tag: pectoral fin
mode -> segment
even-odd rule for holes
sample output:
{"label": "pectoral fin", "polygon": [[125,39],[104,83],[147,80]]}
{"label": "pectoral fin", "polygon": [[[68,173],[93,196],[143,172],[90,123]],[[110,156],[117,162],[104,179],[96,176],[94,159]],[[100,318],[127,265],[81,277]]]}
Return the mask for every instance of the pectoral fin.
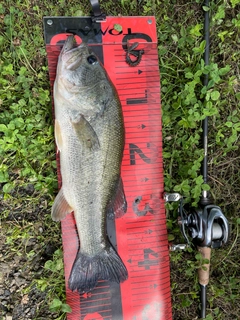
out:
{"label": "pectoral fin", "polygon": [[55,199],[53,204],[51,214],[53,221],[59,221],[65,218],[67,214],[72,212],[73,210],[68,203],[65,198],[63,192],[61,188]]}
{"label": "pectoral fin", "polygon": [[83,115],[79,114],[78,115],[71,119],[71,122],[75,131],[77,135],[77,136],[84,146],[92,150],[98,150],[100,146],[98,138],[96,133],[90,124],[84,117]]}
{"label": "pectoral fin", "polygon": [[59,120],[55,120],[55,139],[57,147],[58,150],[56,151],[61,151],[62,145],[63,141],[62,143],[62,138],[60,125],[58,121]]}

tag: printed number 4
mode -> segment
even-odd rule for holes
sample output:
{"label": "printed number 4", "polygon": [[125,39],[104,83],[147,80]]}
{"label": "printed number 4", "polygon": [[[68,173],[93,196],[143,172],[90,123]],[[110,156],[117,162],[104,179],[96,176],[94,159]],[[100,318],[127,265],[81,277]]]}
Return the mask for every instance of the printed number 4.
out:
{"label": "printed number 4", "polygon": [[[144,259],[143,261],[139,261],[138,264],[139,267],[144,267],[146,271],[150,269],[150,266],[154,266],[159,264],[158,253],[149,248],[145,248],[144,251]],[[154,258],[155,259],[150,259],[150,255]]]}

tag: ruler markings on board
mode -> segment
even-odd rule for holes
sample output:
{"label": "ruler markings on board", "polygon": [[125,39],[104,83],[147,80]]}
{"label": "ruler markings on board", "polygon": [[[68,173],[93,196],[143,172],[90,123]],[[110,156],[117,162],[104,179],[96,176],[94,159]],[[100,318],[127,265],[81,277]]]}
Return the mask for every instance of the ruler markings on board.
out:
{"label": "ruler markings on board", "polygon": [[[134,233],[134,237],[132,238],[128,238],[128,241],[136,241],[136,235],[141,236],[141,235],[145,236],[147,235],[147,236],[149,240],[154,239],[155,241],[156,237],[155,233],[157,233],[156,231],[152,233],[154,234],[151,236],[148,235],[146,234],[148,233],[141,232],[143,233]],[[145,244],[147,244],[150,242],[145,242]],[[159,232],[162,230],[158,230]],[[132,233],[131,235],[133,235]]]}
{"label": "ruler markings on board", "polygon": [[[152,237],[150,236],[152,233],[156,233],[161,231],[161,228],[157,229],[152,226],[151,225],[151,229],[149,229],[149,226],[143,227],[137,227],[137,225],[134,229],[132,228],[126,228],[129,230],[133,229],[134,231],[138,228],[141,228],[141,231],[135,232],[131,232],[131,236],[134,236],[134,238],[129,238],[129,240],[135,239],[135,237],[141,235],[145,235],[147,234],[150,239]],[[154,236],[155,238],[155,235]]]}
{"label": "ruler markings on board", "polygon": [[[127,85],[129,86],[128,89],[134,89],[129,85],[133,85],[135,89],[137,85],[138,86],[140,87],[138,88],[146,88],[146,83],[144,79],[142,78],[138,79],[137,78],[135,82],[134,80],[134,85],[132,79],[129,79],[129,82],[125,81],[126,82],[117,83],[117,87],[118,86],[120,91],[121,91],[121,87],[119,86],[123,86]],[[155,80],[149,80],[149,84],[151,84],[155,83]]]}
{"label": "ruler markings on board", "polygon": [[[129,163],[135,166],[135,175],[129,172],[125,186],[127,193],[133,187],[136,193],[149,192],[148,198],[151,198],[153,192],[162,190],[160,186],[154,187],[153,184],[159,183],[163,185],[163,178],[158,177],[154,182],[154,176],[153,171],[155,167],[157,172],[162,164],[162,156],[158,154],[160,146],[162,145],[160,133],[155,138],[149,136],[161,129],[161,125],[157,124],[156,119],[149,118],[149,109],[156,109],[156,114],[159,120],[160,102],[160,94],[153,95],[152,88],[147,90],[146,85],[156,89],[156,82],[160,80],[155,71],[147,74],[146,69],[140,74],[131,74],[131,83],[129,80],[129,74],[124,75],[124,67],[121,73],[117,71],[116,81],[115,83],[122,103],[124,115],[126,134],[125,151],[130,151],[130,156],[126,157],[123,162],[122,169],[124,175],[125,162],[128,167]],[[165,225],[161,236],[161,226],[155,227],[150,236],[145,229],[150,230],[152,224],[153,214],[145,212],[150,215],[150,219],[144,214],[144,221],[137,222],[145,225],[138,228],[139,232],[134,229],[132,222],[127,222],[131,224],[126,228],[127,232],[127,250],[130,261],[129,266],[131,272],[130,277],[131,281],[136,274],[141,285],[143,275],[148,274],[148,281],[153,284],[159,280],[159,263],[165,259],[162,251],[162,247],[159,243],[161,240],[166,238]],[[133,307],[137,304],[142,307],[148,299],[149,292],[138,287],[138,289],[134,288],[134,292],[138,292],[140,299],[133,298]],[[141,132],[138,128],[130,128],[136,116],[135,112],[139,113],[139,117],[144,125],[144,129],[148,126],[147,130]],[[144,176],[153,183],[151,185],[143,184],[142,180],[139,186],[139,174]],[[162,205],[155,203],[153,209],[160,210]],[[158,148],[154,150],[148,147],[153,146],[153,142],[157,143]],[[143,204],[150,201],[154,201],[154,199],[143,200]],[[149,275],[151,276],[153,271],[155,273],[150,281]],[[149,170],[146,172],[146,166],[150,166]],[[146,108],[145,117],[142,111]],[[130,88],[134,82],[134,89]],[[139,243],[142,237],[143,243]],[[128,85],[128,89],[123,87]],[[129,108],[134,108],[134,112]],[[158,222],[154,219],[155,224]]]}
{"label": "ruler markings on board", "polygon": [[[154,176],[156,177],[152,177],[150,178],[146,176],[149,174],[145,173],[137,176],[137,181],[138,181],[142,183],[146,186],[151,183],[153,182],[156,183],[161,183],[163,182],[163,178],[159,175]],[[128,184],[130,184],[130,186],[132,182],[136,181],[136,177],[134,177],[129,171],[128,178]]]}
{"label": "ruler markings on board", "polygon": [[[155,235],[154,240],[155,241],[151,241],[152,239],[149,241],[148,242],[146,238],[144,241],[144,244],[138,243],[140,244],[130,243],[129,242],[129,238],[127,241],[129,247],[132,246],[129,249],[129,255],[131,251],[140,250],[144,251],[145,250],[150,249],[154,251],[154,252],[150,253],[153,255],[154,254],[162,253],[162,251],[157,251],[162,247],[157,245],[156,244],[156,239],[157,237]],[[133,246],[137,246],[137,248],[133,248]],[[161,240],[160,236],[159,239],[160,240]],[[134,239],[135,241],[137,240],[135,239]],[[162,238],[164,238],[163,236]]]}
{"label": "ruler markings on board", "polygon": [[[144,249],[148,249],[150,248],[154,251],[156,252],[154,253],[162,253],[162,251],[156,251],[159,250],[160,246],[155,246],[156,241],[152,242],[145,243],[147,244],[143,247],[140,245],[135,245],[138,246],[136,247],[132,247],[135,246],[134,244],[131,243],[130,245],[128,242],[128,246],[130,247],[131,245],[131,247],[132,248],[128,248],[128,255],[131,256],[132,252],[135,252],[139,250],[142,250],[142,253],[139,253],[139,256],[143,256],[144,254]],[[151,246],[151,247],[148,246],[152,245]]]}
{"label": "ruler markings on board", "polygon": [[[156,238],[156,236],[160,238],[158,239],[165,238],[162,236],[164,236],[168,233],[163,233],[161,229],[159,228],[158,230],[151,228],[153,229],[145,229],[145,232],[139,233],[138,234],[136,233],[132,234],[131,232],[132,237],[134,234],[134,238],[130,238],[130,239],[128,238],[129,242],[130,241],[133,239],[135,239],[135,235],[139,235],[140,234],[146,236],[150,239],[152,238]],[[153,234],[155,236],[150,237],[149,238],[149,234]],[[147,226],[148,228],[151,226]]]}
{"label": "ruler markings on board", "polygon": [[[150,284],[149,281],[152,282],[160,281],[165,278],[160,277],[157,278],[144,280],[141,281],[141,284],[145,286],[147,287],[152,286],[151,282]],[[139,281],[132,281],[133,289],[133,290],[137,290],[139,287]],[[156,284],[156,287],[160,286],[158,285],[160,284]],[[146,286],[147,285],[149,284],[149,286]],[[168,277],[164,277],[166,278]],[[135,284],[135,288],[134,286]]]}
{"label": "ruler markings on board", "polygon": [[[146,90],[148,94],[149,93],[156,95],[155,96],[160,93],[155,92],[154,89],[157,89],[159,86],[159,84],[157,88],[154,84],[154,86],[148,86],[148,89],[143,90],[143,87],[133,87],[135,86],[131,87],[119,88],[118,92],[121,92],[121,96],[129,95],[131,93],[125,93],[125,91],[129,91],[133,89],[136,90],[136,94],[146,94]],[[159,105],[158,103],[159,108],[160,106],[160,104],[158,100]]]}
{"label": "ruler markings on board", "polygon": [[[162,218],[157,218],[154,216],[151,217],[151,222],[154,223],[160,223],[164,221]],[[131,222],[133,219],[132,217],[128,217],[130,218],[126,218],[126,224],[131,223]],[[167,235],[167,231],[166,233],[165,230],[166,229],[162,230],[163,232],[163,236],[164,234]],[[131,213],[132,216],[134,213]],[[131,221],[127,221],[127,220],[131,220]],[[149,227],[151,226],[149,225],[148,225]],[[162,224],[163,226],[163,223]],[[166,241],[167,243],[167,240]]]}
{"label": "ruler markings on board", "polygon": [[161,280],[166,273],[166,270],[163,270],[163,272],[158,274],[159,275],[152,275],[150,274],[146,276],[145,272],[143,276],[142,275],[138,276],[140,275],[135,275],[131,276],[131,280],[133,285],[135,285],[139,284],[139,280],[142,284],[142,281],[153,281],[153,282],[157,281],[158,284],[161,284]]}
{"label": "ruler markings on board", "polygon": [[[141,116],[146,121],[146,118],[145,118],[148,114],[148,110],[144,110],[136,108],[135,111],[136,117]],[[124,110],[123,113],[125,115],[131,119],[134,120],[134,115],[132,115],[132,111],[130,110]],[[151,116],[155,116],[159,115],[159,104],[157,104],[158,109],[156,108],[157,109],[152,109],[152,113]],[[123,105],[123,107],[126,107],[126,105]]]}
{"label": "ruler markings on board", "polygon": [[[151,74],[151,73],[155,73],[158,71],[153,69],[153,70],[146,71],[148,70],[146,68],[142,68],[142,67],[137,70],[139,71],[126,71],[126,74],[131,75],[129,76],[134,75],[140,75],[138,74],[147,72]],[[116,75],[120,75],[123,73],[121,72],[116,72]],[[116,79],[118,79],[117,77]]]}
{"label": "ruler markings on board", "polygon": [[[137,226],[140,224],[143,225],[143,223],[146,223],[145,226],[148,227],[152,226],[155,223],[159,223],[164,220],[163,218],[152,214],[150,215],[149,216],[148,214],[143,217],[138,217],[138,219],[133,219],[131,215],[131,218],[130,215],[124,219],[127,227],[127,225],[129,225],[134,226],[134,222],[136,227]],[[163,232],[166,228],[163,228],[165,226],[163,225],[162,223]],[[135,217],[136,212],[133,212],[134,216]],[[131,200],[134,197],[130,197]],[[146,221],[149,219],[151,221]],[[141,220],[144,219],[144,221]],[[162,213],[164,212],[163,210]],[[161,211],[161,208],[160,209]],[[149,224],[150,223],[152,224]]]}
{"label": "ruler markings on board", "polygon": [[[132,230],[131,229],[135,231],[137,228],[141,228],[142,231],[136,232],[131,232],[131,235],[135,237],[135,235],[138,236],[144,234],[148,234],[148,237],[153,233],[161,232],[162,231],[161,228],[157,229],[153,227],[155,226],[151,226],[151,228],[150,230],[148,225],[145,227],[141,227],[135,226],[135,228],[127,228],[128,230]],[[130,238],[129,238],[130,240],[132,239]]]}
{"label": "ruler markings on board", "polygon": [[[147,182],[144,181],[144,180],[146,176],[146,174],[142,174],[144,175],[138,175],[138,179],[137,181],[139,181],[144,184],[147,189],[148,187],[147,191],[152,191],[148,189],[151,187],[149,185],[152,183],[162,183],[163,181],[163,179],[159,177],[150,178],[149,177]],[[131,188],[131,182],[136,181],[136,180],[133,179],[136,177],[128,175],[128,184],[129,186],[130,184],[129,188]],[[124,175],[125,178],[127,175]],[[132,181],[131,179],[132,177]],[[126,187],[126,184],[125,185]]]}
{"label": "ruler markings on board", "polygon": [[[137,122],[134,124],[129,123],[125,123],[125,130],[133,129],[135,130],[137,129],[136,133],[137,131],[139,134],[139,129],[145,129],[144,131],[145,135],[147,133],[151,133],[152,131],[159,130],[160,126],[161,128],[160,124],[156,124],[154,121],[154,119],[148,118],[150,119],[146,119],[144,116],[141,120],[142,121]],[[133,116],[128,116],[126,113],[126,117],[132,117],[133,119]],[[147,121],[148,121],[148,126],[144,123]]]}
{"label": "ruler markings on board", "polygon": [[[152,84],[153,82],[157,81],[158,76],[156,75],[146,75],[144,78],[140,76],[136,79],[139,81],[135,84],[142,83],[140,80],[145,81],[143,82],[147,81],[144,79],[147,79],[148,83]],[[129,76],[127,76],[125,74],[121,74],[124,76],[122,77],[116,78],[117,82],[118,80],[118,85],[130,84],[129,83]],[[156,73],[157,72],[153,73],[156,74]],[[156,79],[153,78],[156,77]],[[130,82],[131,84],[133,83],[131,82]],[[125,75],[126,77],[125,79]],[[149,80],[150,79],[152,80]]]}

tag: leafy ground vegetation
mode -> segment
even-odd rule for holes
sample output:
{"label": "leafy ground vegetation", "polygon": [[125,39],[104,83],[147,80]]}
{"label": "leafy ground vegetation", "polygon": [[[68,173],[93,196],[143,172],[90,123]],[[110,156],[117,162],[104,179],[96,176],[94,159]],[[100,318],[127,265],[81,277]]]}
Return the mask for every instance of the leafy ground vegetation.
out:
{"label": "leafy ground vegetation", "polygon": [[[0,217],[0,319],[65,319],[69,308],[65,303],[60,228],[50,219],[50,210],[57,187],[57,181],[50,92],[46,55],[43,38],[42,17],[48,15],[64,15],[69,16],[88,15],[90,11],[89,1],[62,1],[8,0],[0,3]],[[239,71],[240,51],[240,0],[227,0],[211,1],[211,62],[209,68],[204,68],[202,58],[204,49],[203,34],[203,14],[201,1],[129,0],[102,0],[103,10],[110,15],[156,15],[159,42],[159,60],[161,73],[165,176],[165,191],[179,191],[196,205],[204,184],[200,171],[203,153],[201,149],[201,120],[206,116],[210,116],[209,149],[209,184],[212,196],[228,218],[231,226],[231,237],[227,247],[213,252],[211,264],[211,278],[208,294],[208,319],[239,319],[240,309],[240,242],[239,238],[240,160],[239,146],[240,122],[240,75]],[[198,307],[198,288],[196,272],[200,259],[193,249],[187,251],[171,253],[171,275],[174,320],[195,320]],[[177,222],[177,215],[175,206],[167,206],[169,235],[175,242],[182,241]],[[208,87],[203,87],[201,76],[207,72],[211,80]]]}

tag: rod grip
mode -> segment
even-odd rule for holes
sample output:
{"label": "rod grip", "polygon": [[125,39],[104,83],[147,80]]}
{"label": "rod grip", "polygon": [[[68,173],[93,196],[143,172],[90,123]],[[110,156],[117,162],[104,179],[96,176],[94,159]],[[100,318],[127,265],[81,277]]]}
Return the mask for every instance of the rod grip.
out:
{"label": "rod grip", "polygon": [[[208,285],[209,281],[209,276],[210,264],[211,252],[211,248],[207,247],[198,247],[198,251],[202,254],[203,259],[208,259],[209,261],[209,263],[208,264],[204,264],[198,269],[198,273],[199,281],[200,285],[204,286]],[[202,268],[203,266],[204,268],[204,269]]]}

